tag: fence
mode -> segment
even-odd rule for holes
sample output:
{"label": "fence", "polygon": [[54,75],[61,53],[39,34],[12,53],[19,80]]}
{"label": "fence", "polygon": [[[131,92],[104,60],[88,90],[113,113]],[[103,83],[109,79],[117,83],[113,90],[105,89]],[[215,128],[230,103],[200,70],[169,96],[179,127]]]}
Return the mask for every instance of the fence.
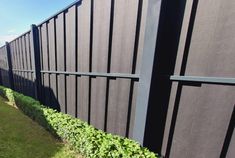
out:
{"label": "fence", "polygon": [[158,37],[156,45],[156,58],[155,58],[150,96],[145,134],[145,145],[152,149],[160,152],[166,157],[175,158],[182,157],[187,158],[196,157],[216,158],[214,157],[229,158],[234,157],[235,153],[234,147],[235,143],[234,135],[235,115],[234,108],[235,104],[234,100],[235,94],[235,78],[233,65],[235,60],[234,50],[235,32],[233,20],[235,16],[234,12],[235,4],[233,1],[209,1],[191,0],[187,1],[179,0],[174,2],[166,0],[162,2],[161,12],[159,24]]}
{"label": "fence", "polygon": [[213,1],[213,5],[206,1],[191,0],[187,1],[183,0],[174,1],[168,0],[111,0],[83,0],[74,3],[38,25],[32,25],[31,30],[0,48],[1,83],[27,95],[37,98],[44,104],[52,107],[88,122],[96,127],[105,131],[135,139],[144,145],[166,157],[234,157],[234,98],[235,94],[234,87],[235,83],[233,66],[234,62],[234,29],[232,20],[227,20],[228,15],[234,15],[235,2],[231,1],[222,2],[218,0]]}
{"label": "fence", "polygon": [[[81,119],[88,122],[98,128],[108,132],[132,138],[136,137],[141,143],[143,134],[133,136],[134,132],[135,124],[140,127],[138,131],[144,132],[144,125],[137,121],[136,106],[137,94],[141,97],[147,96],[148,90],[138,91],[138,87],[150,85],[149,83],[141,85],[140,69],[141,65],[145,63],[143,60],[144,38],[145,34],[147,11],[147,1],[137,0],[126,1],[122,0],[117,1],[103,0],[98,1],[89,0],[77,1],[44,21],[38,25],[32,25],[31,30],[23,34],[1,48],[2,60],[1,68],[2,76],[2,84],[9,87],[13,86],[15,90],[38,99],[44,104],[60,111]],[[142,109],[139,120],[143,123],[146,115],[142,115]],[[147,72],[151,72],[151,61],[150,64],[146,64]],[[9,58],[12,62],[11,69],[6,64]],[[142,78],[150,79],[150,75],[148,76],[143,75]],[[150,57],[155,51],[145,54]],[[12,83],[9,83],[9,78],[13,78]],[[7,58],[7,50],[11,56]],[[13,73],[8,75],[9,70]]]}

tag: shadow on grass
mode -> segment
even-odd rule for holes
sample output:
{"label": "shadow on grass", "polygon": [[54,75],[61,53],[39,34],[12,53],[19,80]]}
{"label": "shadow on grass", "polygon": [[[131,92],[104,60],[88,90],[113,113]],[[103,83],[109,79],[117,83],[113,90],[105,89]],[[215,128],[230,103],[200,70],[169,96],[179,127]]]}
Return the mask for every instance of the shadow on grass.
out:
{"label": "shadow on grass", "polygon": [[0,158],[15,158],[13,157],[21,158],[52,158],[75,157],[75,153],[71,150],[70,150],[68,146],[64,144],[59,140],[54,137],[47,131],[29,118],[13,107],[7,104],[5,100],[0,96]]}

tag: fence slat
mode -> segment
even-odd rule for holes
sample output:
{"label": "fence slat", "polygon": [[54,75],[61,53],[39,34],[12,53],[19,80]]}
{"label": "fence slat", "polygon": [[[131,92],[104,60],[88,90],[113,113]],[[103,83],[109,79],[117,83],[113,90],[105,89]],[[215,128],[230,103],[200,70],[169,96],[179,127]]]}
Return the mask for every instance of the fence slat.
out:
{"label": "fence slat", "polygon": [[[77,70],[81,72],[89,72],[89,53],[88,53],[90,49],[89,47],[90,43],[90,18],[91,14],[90,9],[91,5],[91,1],[90,0],[88,1],[83,1],[81,6],[78,6],[77,11],[77,62]],[[89,82],[89,77],[85,76],[77,78],[77,99],[78,97],[77,106],[77,111],[78,117],[85,121],[88,121],[88,106],[89,92],[87,86],[88,88]]]}
{"label": "fence slat", "polygon": [[[109,28],[111,1],[109,0],[100,0],[98,1],[94,1],[94,12],[93,33],[93,43],[92,50],[93,48],[92,61],[92,71],[95,72],[106,72],[107,70],[108,54],[109,32]],[[102,78],[98,77],[96,78],[92,78],[91,81],[91,114],[92,114],[90,118],[91,124],[93,124],[95,127],[100,129],[104,129],[105,119],[105,110],[106,82],[107,78]]]}
{"label": "fence slat", "polygon": [[[76,16],[76,9],[74,5],[73,7],[71,7],[65,15],[66,35],[66,71],[76,71],[76,55],[75,51],[76,45],[76,36],[75,32],[76,28],[75,20]],[[75,76],[69,75],[66,77],[67,90],[66,88],[67,96],[67,113],[75,117],[76,115],[76,92],[75,88],[76,86],[76,80]]]}
{"label": "fence slat", "polygon": [[[56,19],[56,33],[57,53],[57,71],[65,71],[65,43],[64,20],[64,13],[62,13],[58,15]],[[66,97],[65,90],[65,75],[63,74],[59,74],[58,76],[57,74],[58,86],[58,101],[60,105],[60,108],[61,112],[65,113],[66,109],[66,100],[65,95]]]}

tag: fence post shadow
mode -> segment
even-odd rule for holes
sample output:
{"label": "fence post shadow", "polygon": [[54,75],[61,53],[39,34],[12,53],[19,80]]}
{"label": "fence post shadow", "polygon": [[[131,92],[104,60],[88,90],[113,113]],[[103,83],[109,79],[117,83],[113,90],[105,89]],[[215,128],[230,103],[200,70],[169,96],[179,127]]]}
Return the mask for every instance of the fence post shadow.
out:
{"label": "fence post shadow", "polygon": [[[31,73],[32,72],[23,72],[25,77],[26,75],[28,78],[20,76],[21,75],[15,74],[18,72],[13,72],[13,76],[14,80],[13,79],[14,85],[14,90],[27,96],[29,96],[35,99],[37,99],[34,89],[35,89],[35,84],[32,80],[28,79],[30,75],[27,75]],[[43,97],[39,100],[38,101],[42,102],[40,103],[54,109],[58,111],[60,111],[61,110],[58,99],[56,95],[50,87],[46,87],[42,85],[41,88],[42,95]],[[50,98],[51,102],[50,104],[46,104],[45,99],[46,98]],[[0,69],[1,73],[0,74],[4,73],[4,74],[9,72],[3,69]],[[2,83],[1,84],[6,87],[11,88],[9,85]],[[45,95],[45,92],[47,92],[48,96]],[[30,77],[33,78],[33,75]],[[21,83],[20,85],[18,84]]]}
{"label": "fence post shadow", "polygon": [[145,131],[144,142],[144,146],[148,147],[149,149],[162,154],[162,148],[164,132],[165,128],[166,118],[171,90],[172,82],[170,81],[170,77],[174,72],[180,36],[186,2],[187,1],[177,1],[163,0],[162,3],[160,17],[158,35],[156,43],[155,58],[153,68],[150,93],[146,124]]}
{"label": "fence post shadow", "polygon": [[220,158],[224,158],[228,155],[227,154],[229,147],[233,134],[235,126],[235,106],[234,104],[233,110],[229,124],[226,134],[222,149],[221,151]]}

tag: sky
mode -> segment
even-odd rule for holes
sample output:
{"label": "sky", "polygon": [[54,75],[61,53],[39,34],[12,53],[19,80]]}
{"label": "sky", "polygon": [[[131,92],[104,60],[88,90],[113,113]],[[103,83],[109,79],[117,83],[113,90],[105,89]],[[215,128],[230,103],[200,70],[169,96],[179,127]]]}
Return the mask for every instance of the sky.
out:
{"label": "sky", "polygon": [[4,45],[7,40],[9,42],[30,29],[31,24],[38,24],[70,4],[76,1],[77,0],[0,0],[0,46]]}

